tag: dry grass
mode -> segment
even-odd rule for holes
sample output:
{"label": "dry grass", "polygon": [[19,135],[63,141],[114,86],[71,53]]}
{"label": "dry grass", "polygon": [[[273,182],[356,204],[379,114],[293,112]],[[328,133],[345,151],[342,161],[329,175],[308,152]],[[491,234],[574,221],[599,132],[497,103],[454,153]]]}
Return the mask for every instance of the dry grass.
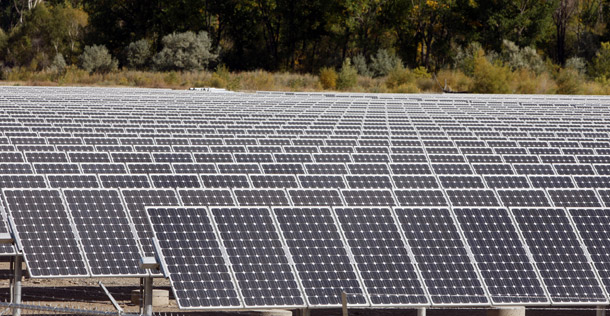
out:
{"label": "dry grass", "polygon": [[[215,72],[206,71],[186,72],[163,72],[139,71],[123,69],[115,72],[105,74],[91,73],[70,65],[61,73],[50,71],[33,72],[24,68],[16,68],[2,71],[0,84],[7,85],[56,86],[118,86],[181,89],[193,87],[215,87],[238,91],[254,91],[258,90],[279,91],[329,91],[322,88],[329,85],[317,75],[281,72],[275,73],[260,70],[244,72],[231,72],[225,67],[221,67]],[[358,76],[356,85],[346,91],[355,92],[384,93],[440,93],[443,87],[455,92],[469,92],[475,90],[474,79],[457,70],[442,70],[437,73],[435,80],[428,75],[421,75],[419,69],[413,70],[402,68],[394,71],[385,77],[377,78]],[[579,93],[592,94],[610,94],[610,86],[607,82],[580,80],[568,80],[571,85],[578,84],[577,88],[565,89],[566,79],[559,76],[552,76],[547,73],[537,74],[524,70],[518,70],[511,73],[507,88],[509,93],[528,94]]]}

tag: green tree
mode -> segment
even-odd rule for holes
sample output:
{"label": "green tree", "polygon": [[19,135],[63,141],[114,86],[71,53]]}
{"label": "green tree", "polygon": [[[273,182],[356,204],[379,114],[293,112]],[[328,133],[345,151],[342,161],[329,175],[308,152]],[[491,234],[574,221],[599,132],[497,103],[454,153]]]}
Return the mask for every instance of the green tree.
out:
{"label": "green tree", "polygon": [[127,49],[127,63],[130,68],[137,69],[141,69],[146,66],[147,66],[150,61],[152,56],[152,52],[150,43],[146,39],[142,39],[135,42],[130,43]]}
{"label": "green tree", "polygon": [[118,61],[111,55],[106,47],[102,45],[94,45],[92,46],[86,46],[82,54],[79,58],[81,67],[91,73],[97,72],[100,73],[105,73],[117,70],[118,66]]}
{"label": "green tree", "polygon": [[154,56],[153,61],[157,68],[163,70],[197,70],[202,69],[208,65],[210,61],[213,61],[219,56],[212,51],[212,44],[206,32],[202,31],[198,34],[188,31],[189,32],[170,34],[165,36],[162,41],[163,45],[163,49],[158,54]]}
{"label": "green tree", "polygon": [[589,72],[592,77],[601,79],[606,80],[610,79],[610,42],[603,42],[600,49],[599,49],[591,63],[589,68]]}

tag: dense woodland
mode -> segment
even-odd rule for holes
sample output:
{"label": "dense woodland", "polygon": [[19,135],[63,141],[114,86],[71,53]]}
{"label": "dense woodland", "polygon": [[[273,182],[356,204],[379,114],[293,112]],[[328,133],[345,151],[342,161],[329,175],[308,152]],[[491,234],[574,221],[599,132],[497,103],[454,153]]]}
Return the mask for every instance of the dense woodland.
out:
{"label": "dense woodland", "polygon": [[[33,72],[48,71],[71,66],[105,72],[117,69],[147,71],[187,71],[205,69],[236,72],[259,71],[322,75],[320,81],[323,88],[336,88],[351,70],[364,77],[377,78],[395,75],[397,82],[384,85],[402,84],[396,69],[403,67],[414,78],[430,78],[443,72],[452,71],[450,82],[466,90],[479,87],[476,76],[486,75],[496,81],[550,80],[557,87],[571,77],[579,77],[606,87],[610,73],[610,0],[244,0],[0,0],[0,61],[5,79],[15,70]],[[195,56],[199,59],[167,63],[167,59],[182,54]],[[88,60],[96,63],[96,59],[106,59],[107,67],[87,68]],[[490,87],[489,92],[511,92],[493,90],[499,87]],[[188,53],[196,45],[199,53]],[[462,74],[466,83],[460,84]]]}

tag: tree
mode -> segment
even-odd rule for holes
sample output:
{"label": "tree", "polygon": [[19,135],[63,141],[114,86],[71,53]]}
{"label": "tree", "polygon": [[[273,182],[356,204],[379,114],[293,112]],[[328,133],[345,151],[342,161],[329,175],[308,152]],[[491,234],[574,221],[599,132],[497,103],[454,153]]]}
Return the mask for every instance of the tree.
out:
{"label": "tree", "polygon": [[106,47],[102,45],[94,45],[92,46],[86,46],[83,53],[80,57],[80,64],[82,68],[92,73],[96,72],[101,73],[105,73],[109,72],[114,71],[118,68],[118,61],[111,55]]}
{"label": "tree", "polygon": [[158,54],[154,56],[153,61],[157,68],[163,70],[196,70],[203,69],[210,61],[214,61],[219,55],[213,52],[211,41],[208,36],[207,32],[203,31],[197,34],[189,31],[182,33],[176,33],[165,36],[162,40],[163,48]]}
{"label": "tree", "polygon": [[603,42],[595,57],[592,61],[590,65],[589,72],[591,76],[599,79],[606,80],[610,79],[610,42]]}
{"label": "tree", "polygon": [[5,53],[5,61],[11,66],[28,66],[35,70],[39,70],[48,67],[53,57],[60,54],[66,57],[70,63],[75,63],[81,51],[82,43],[87,22],[87,14],[80,9],[74,8],[69,4],[64,4],[53,7],[49,7],[43,3],[37,6],[24,16],[24,23],[13,29],[9,35],[7,49]]}
{"label": "tree", "polygon": [[451,23],[452,17],[456,4],[456,0],[414,0],[415,3],[411,9],[411,22],[414,33],[414,37],[417,44],[417,57],[418,63],[428,68],[432,66],[432,60],[433,53],[437,54],[440,52],[435,50],[435,46],[440,46],[447,43],[450,36],[450,32],[448,27]]}
{"label": "tree", "polygon": [[564,65],[567,58],[566,51],[566,31],[570,20],[576,11],[578,5],[577,0],[558,0],[557,5],[553,13],[553,20],[555,24],[556,28],[556,60],[560,65]]}
{"label": "tree", "polygon": [[148,64],[152,56],[151,45],[146,39],[142,39],[135,42],[130,43],[127,49],[127,62],[129,67],[135,69],[140,69]]}

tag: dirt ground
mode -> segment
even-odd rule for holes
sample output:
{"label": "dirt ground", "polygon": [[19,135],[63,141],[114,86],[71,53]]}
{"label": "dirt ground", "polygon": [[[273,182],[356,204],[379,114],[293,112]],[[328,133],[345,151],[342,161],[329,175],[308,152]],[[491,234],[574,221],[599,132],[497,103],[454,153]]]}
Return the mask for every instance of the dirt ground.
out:
{"label": "dirt ground", "polygon": [[[32,279],[25,277],[22,283],[22,299],[24,304],[68,307],[91,310],[116,311],[108,298],[99,285],[98,280],[104,284],[126,313],[138,313],[140,309],[139,305],[131,304],[131,291],[140,289],[140,280],[136,278],[80,279]],[[178,309],[167,280],[157,277],[154,281],[154,289],[167,289],[170,294],[170,305],[163,307],[154,307],[154,313],[165,313],[173,315],[231,316],[256,315],[252,312],[185,312]],[[526,315],[531,316],[594,316],[597,312],[591,307],[581,307],[547,308],[541,307],[539,308],[528,308]],[[363,309],[350,309],[349,316],[417,316],[417,311],[413,309],[406,310],[388,309],[379,310]],[[436,309],[430,308],[426,310],[428,316],[486,316],[487,311],[483,309]],[[10,296],[9,277],[10,279],[9,263],[0,261],[0,300],[9,302]],[[312,316],[341,316],[341,309],[322,309],[310,311]],[[27,315],[50,314],[31,310],[23,310],[22,314]],[[0,309],[0,315],[10,314],[10,311]]]}

